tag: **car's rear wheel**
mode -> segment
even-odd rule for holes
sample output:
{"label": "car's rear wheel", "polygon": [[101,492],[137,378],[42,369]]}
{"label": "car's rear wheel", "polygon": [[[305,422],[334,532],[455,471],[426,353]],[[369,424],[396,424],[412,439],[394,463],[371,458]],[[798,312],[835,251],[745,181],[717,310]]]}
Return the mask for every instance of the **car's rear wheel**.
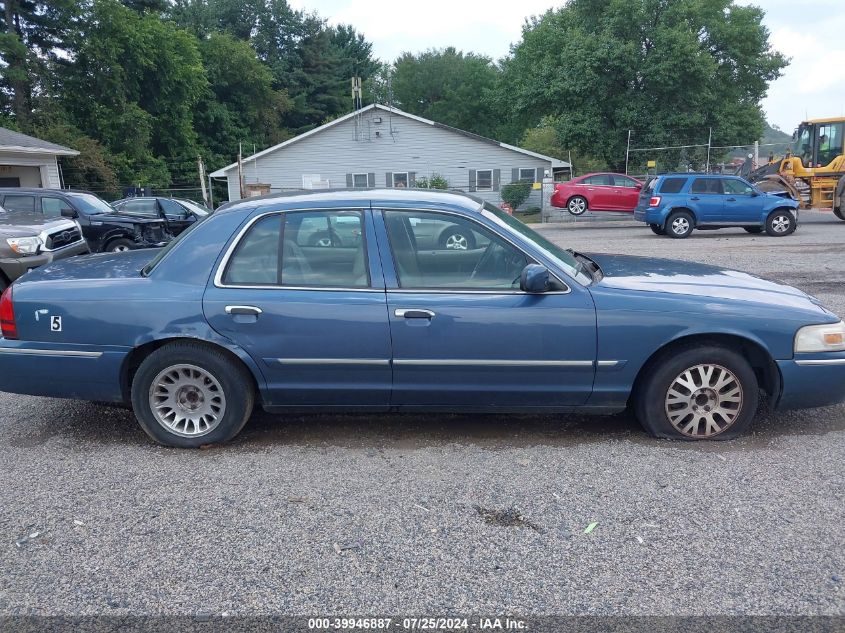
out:
{"label": "car's rear wheel", "polygon": [[113,240],[109,242],[105,251],[114,253],[121,252],[125,252],[133,249],[134,244],[131,240],[124,238],[119,238]]}
{"label": "car's rear wheel", "polygon": [[689,236],[692,232],[694,227],[694,223],[692,215],[688,212],[684,211],[675,211],[667,219],[665,227],[666,234],[673,238],[681,239]]}
{"label": "car's rear wheel", "polygon": [[315,234],[310,237],[308,241],[308,246],[319,247],[330,247],[335,246],[339,247],[342,246],[342,242],[337,234],[333,232],[324,231]]}
{"label": "car's rear wheel", "polygon": [[687,440],[711,439],[716,440],[732,439],[742,433],[748,426],[756,413],[759,397],[759,386],[754,370],[742,356],[726,348],[708,345],[688,348],[665,355],[643,377],[635,397],[635,413],[645,430],[656,437]]}
{"label": "car's rear wheel", "polygon": [[665,229],[659,225],[657,224],[650,224],[649,226],[653,233],[657,235],[662,236],[666,235]]}
{"label": "car's rear wheel", "polygon": [[175,343],[156,350],[141,363],[132,381],[131,396],[133,410],[144,431],[156,441],[169,446],[191,448],[228,441],[240,432],[252,412],[255,396],[252,381],[246,369],[221,351],[196,343]]}
{"label": "car's rear wheel", "polygon": [[569,213],[575,216],[579,216],[585,213],[588,209],[588,201],[583,196],[574,196],[567,202],[567,209]]}
{"label": "car's rear wheel", "polygon": [[753,226],[755,227],[744,227],[744,230],[749,233],[754,234],[758,234],[762,233],[763,229],[764,228],[757,226]]}
{"label": "car's rear wheel", "polygon": [[796,221],[794,216],[789,210],[781,209],[777,209],[768,216],[766,223],[766,233],[771,236],[780,237],[792,234],[796,228]]}

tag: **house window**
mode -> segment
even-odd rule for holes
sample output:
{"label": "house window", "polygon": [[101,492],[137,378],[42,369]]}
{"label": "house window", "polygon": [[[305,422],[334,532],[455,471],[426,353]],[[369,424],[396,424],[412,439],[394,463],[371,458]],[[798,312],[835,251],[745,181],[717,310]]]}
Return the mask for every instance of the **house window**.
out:
{"label": "house window", "polygon": [[476,191],[493,191],[493,169],[488,169],[486,170],[476,170]]}
{"label": "house window", "polygon": [[393,188],[407,188],[409,185],[409,178],[408,172],[392,172]]}
{"label": "house window", "polygon": [[368,173],[362,173],[360,174],[352,174],[353,184],[354,188],[368,188]]}
{"label": "house window", "polygon": [[536,182],[536,170],[533,168],[519,168],[519,180],[521,181]]}

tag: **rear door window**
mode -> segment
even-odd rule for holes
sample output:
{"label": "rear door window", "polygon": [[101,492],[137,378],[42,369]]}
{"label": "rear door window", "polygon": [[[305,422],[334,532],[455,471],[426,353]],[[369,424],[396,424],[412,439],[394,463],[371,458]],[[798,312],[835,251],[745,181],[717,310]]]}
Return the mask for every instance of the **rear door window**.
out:
{"label": "rear door window", "polygon": [[680,193],[686,182],[687,178],[665,178],[660,186],[659,192],[665,194],[671,194]]}
{"label": "rear door window", "polygon": [[35,212],[35,196],[27,195],[6,195],[3,205],[8,212],[27,213],[31,213]]}
{"label": "rear door window", "polygon": [[696,194],[723,194],[721,180],[717,178],[698,178],[693,181],[690,192]]}

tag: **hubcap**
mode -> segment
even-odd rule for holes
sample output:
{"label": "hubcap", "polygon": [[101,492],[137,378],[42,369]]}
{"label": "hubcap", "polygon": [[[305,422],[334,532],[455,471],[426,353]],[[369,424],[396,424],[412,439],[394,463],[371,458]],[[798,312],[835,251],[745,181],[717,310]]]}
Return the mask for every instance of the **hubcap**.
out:
{"label": "hubcap", "polygon": [[772,222],[772,227],[774,231],[778,233],[782,233],[788,231],[791,223],[790,219],[786,216],[781,215],[774,218]]}
{"label": "hubcap", "polygon": [[688,220],[683,217],[677,217],[672,223],[672,228],[673,232],[680,235],[686,233],[689,229],[690,225]]}
{"label": "hubcap", "polygon": [[586,208],[586,201],[580,198],[575,198],[569,202],[569,208],[570,212],[574,214],[579,215],[585,212]]}
{"label": "hubcap", "polygon": [[743,388],[736,376],[728,369],[719,365],[701,364],[688,369],[678,375],[670,385],[665,398],[665,412],[671,424],[681,433],[690,437],[702,438],[711,437],[723,432],[733,424],[741,411],[743,403]]}
{"label": "hubcap", "polygon": [[466,237],[460,234],[453,234],[448,237],[446,241],[446,249],[463,250],[468,250],[468,241]]}
{"label": "hubcap", "polygon": [[117,245],[119,246],[115,246],[112,250],[114,252],[125,252],[131,249],[124,245]]}
{"label": "hubcap", "polygon": [[317,240],[316,245],[320,247],[331,247],[332,243],[331,238],[327,237],[324,237]]}
{"label": "hubcap", "polygon": [[170,432],[183,437],[195,437],[207,434],[216,428],[225,414],[226,404],[225,395],[217,379],[207,371],[197,366],[186,364],[179,364],[167,368],[158,374],[153,381],[149,393],[149,401],[150,407],[157,421]]}

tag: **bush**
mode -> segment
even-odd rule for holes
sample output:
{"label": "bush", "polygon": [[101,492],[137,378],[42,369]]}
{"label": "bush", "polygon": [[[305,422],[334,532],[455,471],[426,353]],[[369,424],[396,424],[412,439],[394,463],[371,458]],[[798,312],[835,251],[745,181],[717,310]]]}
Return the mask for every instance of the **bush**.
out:
{"label": "bush", "polygon": [[449,188],[449,182],[442,176],[436,173],[431,176],[430,180],[424,176],[418,177],[415,181],[415,187],[420,188],[424,188],[445,190]]}
{"label": "bush", "polygon": [[503,186],[501,190],[501,196],[503,201],[509,204],[515,210],[528,199],[532,185],[529,181],[518,181]]}

